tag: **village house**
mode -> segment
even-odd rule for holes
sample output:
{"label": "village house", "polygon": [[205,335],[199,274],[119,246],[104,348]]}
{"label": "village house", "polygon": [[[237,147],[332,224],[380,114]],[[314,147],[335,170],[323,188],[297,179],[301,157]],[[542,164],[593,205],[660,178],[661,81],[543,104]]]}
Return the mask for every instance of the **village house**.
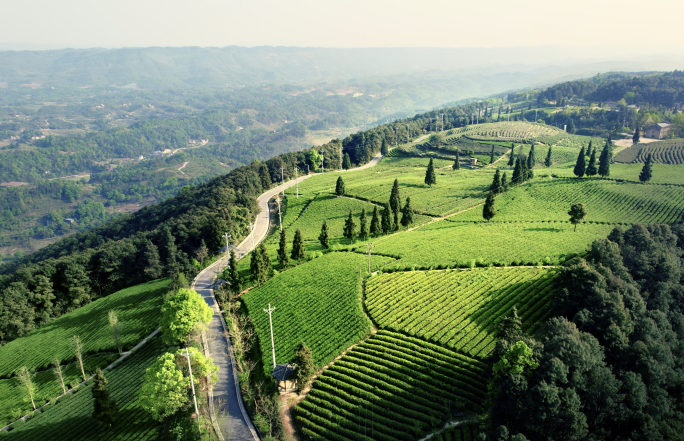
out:
{"label": "village house", "polygon": [[648,126],[644,129],[644,137],[648,138],[659,139],[664,139],[669,133],[671,129],[671,125],[668,123],[661,123],[657,124],[653,124]]}

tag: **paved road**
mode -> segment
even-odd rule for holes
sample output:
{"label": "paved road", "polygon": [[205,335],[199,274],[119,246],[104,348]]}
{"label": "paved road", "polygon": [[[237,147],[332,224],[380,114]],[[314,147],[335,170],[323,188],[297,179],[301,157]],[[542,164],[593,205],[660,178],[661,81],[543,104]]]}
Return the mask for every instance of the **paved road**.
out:
{"label": "paved road", "polygon": [[[227,335],[225,323],[213,294],[214,280],[227,264],[226,258],[216,262],[201,272],[195,279],[192,286],[205,300],[214,312],[209,328],[208,337],[208,347],[215,364],[219,367],[218,380],[213,389],[214,400],[217,404],[216,411],[228,416],[220,419],[221,426],[225,440],[259,440],[258,436],[244,408],[239,389],[231,342]],[[268,201],[284,188],[280,185],[264,193],[257,200],[260,211],[256,219],[252,234],[242,241],[237,247],[237,254],[240,259],[247,254],[266,237],[269,231],[270,223],[270,213],[268,207]],[[361,170],[375,166],[381,161],[382,155],[378,154],[368,164],[347,171]],[[283,185],[285,189],[295,186],[298,181],[290,180]],[[316,174],[299,176],[300,182]]]}

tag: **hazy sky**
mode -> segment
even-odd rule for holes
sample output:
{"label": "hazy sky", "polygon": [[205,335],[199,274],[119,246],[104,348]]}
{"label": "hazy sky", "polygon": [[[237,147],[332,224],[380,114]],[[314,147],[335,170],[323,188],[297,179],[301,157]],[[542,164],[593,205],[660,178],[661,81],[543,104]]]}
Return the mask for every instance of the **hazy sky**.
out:
{"label": "hazy sky", "polygon": [[684,0],[665,0],[652,4],[631,0],[577,0],[566,2],[555,0],[506,0],[472,1],[360,0],[343,1],[317,0],[115,0],[0,0],[0,11],[4,19],[0,28],[0,43],[7,43],[53,47],[240,46],[395,47],[489,47],[555,45],[609,45],[651,47],[660,52],[667,50],[684,51],[681,28],[674,17],[684,17]]}

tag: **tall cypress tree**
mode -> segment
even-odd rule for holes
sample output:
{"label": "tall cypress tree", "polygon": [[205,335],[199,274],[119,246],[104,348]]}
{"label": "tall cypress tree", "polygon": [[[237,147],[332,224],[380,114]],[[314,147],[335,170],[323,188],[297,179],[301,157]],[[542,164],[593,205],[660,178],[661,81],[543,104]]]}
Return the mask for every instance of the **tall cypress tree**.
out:
{"label": "tall cypress tree", "polygon": [[239,273],[237,267],[238,266],[236,254],[234,249],[230,249],[230,256],[228,272],[228,280],[231,292],[237,295],[241,290],[241,283]]}
{"label": "tall cypress tree", "polygon": [[647,157],[646,161],[639,176],[639,180],[643,183],[648,182],[652,177],[652,157],[650,153]]}
{"label": "tall cypress tree", "polygon": [[549,146],[546,158],[545,159],[545,163],[544,163],[547,168],[551,166],[552,164],[552,158],[551,160],[552,154],[552,148],[553,147]]}
{"label": "tall cypress tree", "polygon": [[371,235],[376,237],[381,235],[382,233],[382,229],[378,208],[376,205],[374,208],[372,217],[370,225],[370,233]]}
{"label": "tall cypress tree", "polygon": [[519,157],[515,161],[515,167],[513,173],[512,180],[513,185],[517,185],[523,182],[524,178],[522,166],[522,162]]}
{"label": "tall cypress tree", "polygon": [[261,251],[260,247],[256,247],[251,253],[250,258],[250,278],[252,282],[260,286],[263,278],[263,265],[261,255]]}
{"label": "tall cypress tree", "polygon": [[345,193],[345,185],[343,180],[341,176],[338,176],[338,178],[336,182],[336,187],[335,192],[337,196],[343,196]]}
{"label": "tall cypress tree", "polygon": [[490,192],[497,194],[501,193],[502,191],[501,178],[500,171],[497,167],[497,169],[494,176],[492,184],[490,186]]}
{"label": "tall cypress tree", "polygon": [[532,144],[529,155],[527,159],[527,166],[529,170],[532,170],[536,164],[535,146],[533,145]]}
{"label": "tall cypress tree", "polygon": [[460,158],[459,151],[457,150],[455,155],[456,157],[453,165],[452,166],[452,170],[460,170]]}
{"label": "tall cypress tree", "polygon": [[171,278],[175,281],[180,271],[180,266],[177,260],[177,248],[175,242],[175,238],[171,232],[170,228],[165,228],[164,233],[164,250],[166,254],[166,275]]}
{"label": "tall cypress tree", "polygon": [[405,228],[409,228],[407,227],[415,222],[414,221],[413,211],[410,204],[410,197],[407,197],[406,202],[402,210],[402,214],[401,223]]}
{"label": "tall cypress tree", "polygon": [[494,163],[494,159],[495,149],[493,145],[492,146],[492,147],[490,155],[490,164],[492,164]]}
{"label": "tall cypress tree", "polygon": [[264,243],[261,243],[258,248],[260,248],[260,263],[262,267],[262,281],[265,282],[271,274],[272,268],[270,257]]}
{"label": "tall cypress tree", "polygon": [[324,219],[318,239],[324,249],[328,249],[330,248],[329,241],[329,230],[326,219],[325,221]]}
{"label": "tall cypress tree", "polygon": [[508,183],[507,174],[504,170],[504,172],[501,179],[501,190],[504,191],[507,189]]}
{"label": "tall cypress tree", "polygon": [[343,233],[344,237],[350,239],[350,244],[353,244],[354,240],[356,236],[356,223],[354,222],[353,215],[351,208],[350,208],[348,217],[345,221]]}
{"label": "tall cypress tree", "polygon": [[640,140],[640,130],[638,125],[637,124],[632,140],[633,138],[633,144],[638,144]]}
{"label": "tall cypress tree", "polygon": [[485,202],[483,209],[483,218],[488,222],[496,215],[496,211],[494,207],[494,200],[495,202],[494,193],[490,192]]}
{"label": "tall cypress tree", "polygon": [[436,174],[434,169],[433,158],[430,158],[430,159],[426,172],[425,178],[424,180],[425,184],[430,186],[430,187],[434,184],[436,184]]}
{"label": "tall cypress tree", "polygon": [[381,219],[381,223],[382,233],[387,234],[393,230],[392,223],[390,215],[390,210],[388,206],[386,205],[383,210],[382,212]]}
{"label": "tall cypress tree", "polygon": [[303,239],[303,236],[300,229],[297,229],[294,237],[292,249],[291,258],[298,261],[304,260],[306,257],[306,251]]}
{"label": "tall cypress tree", "polygon": [[395,219],[398,219],[398,214],[400,209],[401,203],[398,179],[395,179],[391,192],[390,198],[389,202],[391,210],[394,215]]}
{"label": "tall cypress tree", "polygon": [[150,240],[146,240],[145,246],[144,257],[144,264],[145,266],[143,271],[148,280],[155,280],[161,277],[163,273],[163,269],[161,263],[158,249]]}
{"label": "tall cypress tree", "polygon": [[533,178],[533,171],[527,167],[527,158],[523,156],[521,160],[521,174],[522,180],[523,182]]}
{"label": "tall cypress tree", "polygon": [[115,423],[118,410],[116,404],[111,398],[106,386],[108,382],[100,368],[97,368],[93,381],[92,392],[94,408],[93,416],[101,426],[110,427]]}
{"label": "tall cypress tree", "polygon": [[381,146],[381,153],[383,156],[387,155],[389,148],[388,150],[388,145],[386,139],[383,138]]}
{"label": "tall cypress tree", "polygon": [[586,156],[588,156],[590,157],[592,152],[595,150],[592,146],[593,145],[592,140],[590,140],[587,149]]}
{"label": "tall cypress tree", "polygon": [[508,162],[508,166],[514,166],[515,164],[515,145],[513,144],[512,143],[510,155]]}
{"label": "tall cypress tree", "polygon": [[603,178],[610,176],[610,163],[612,159],[612,149],[608,141],[606,144],[600,156],[599,161],[599,167],[598,172]]}
{"label": "tall cypress tree", "polygon": [[575,175],[579,178],[581,178],[585,175],[586,169],[586,164],[585,149],[586,148],[582,147],[577,159],[576,164],[573,171]]}
{"label": "tall cypress tree", "polygon": [[342,168],[345,170],[352,168],[351,160],[350,159],[349,154],[345,152],[343,157]]}
{"label": "tall cypress tree", "polygon": [[589,163],[586,169],[586,175],[589,176],[595,176],[598,172],[596,161],[596,153],[595,149],[594,149],[591,154]]}
{"label": "tall cypress tree", "polygon": [[284,228],[280,233],[279,248],[277,252],[280,262],[282,267],[286,269],[289,263],[289,258],[287,250],[286,231]]}
{"label": "tall cypress tree", "polygon": [[363,208],[361,214],[359,224],[360,224],[359,237],[366,241],[368,234],[367,219],[366,212],[365,208]]}

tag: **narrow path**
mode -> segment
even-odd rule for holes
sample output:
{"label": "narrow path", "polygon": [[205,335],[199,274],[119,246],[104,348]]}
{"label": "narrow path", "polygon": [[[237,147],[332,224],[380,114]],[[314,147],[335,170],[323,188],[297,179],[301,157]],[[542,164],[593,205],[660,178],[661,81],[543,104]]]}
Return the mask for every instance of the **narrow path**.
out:
{"label": "narrow path", "polygon": [[181,170],[190,162],[188,161],[184,162],[178,169],[178,172],[179,170],[182,174],[186,174]]}

